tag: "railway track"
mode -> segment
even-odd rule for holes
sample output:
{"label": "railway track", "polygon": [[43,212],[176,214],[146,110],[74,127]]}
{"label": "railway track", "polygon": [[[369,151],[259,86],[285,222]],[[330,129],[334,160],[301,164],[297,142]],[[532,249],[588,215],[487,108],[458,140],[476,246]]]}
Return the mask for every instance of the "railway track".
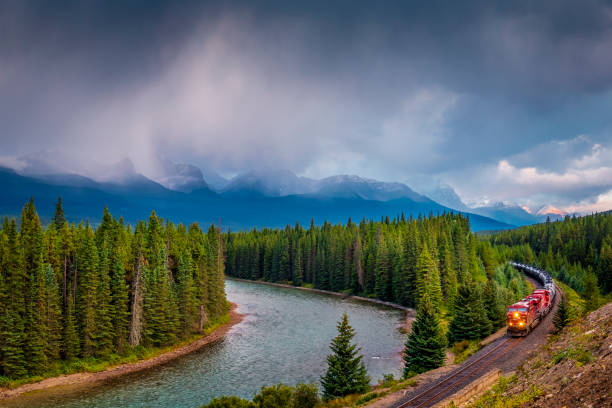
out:
{"label": "railway track", "polygon": [[459,368],[430,387],[420,392],[416,395],[412,395],[396,403],[392,408],[422,408],[429,407],[458,391],[471,382],[483,374],[488,367],[519,344],[524,338],[506,338],[490,350],[470,363]]}

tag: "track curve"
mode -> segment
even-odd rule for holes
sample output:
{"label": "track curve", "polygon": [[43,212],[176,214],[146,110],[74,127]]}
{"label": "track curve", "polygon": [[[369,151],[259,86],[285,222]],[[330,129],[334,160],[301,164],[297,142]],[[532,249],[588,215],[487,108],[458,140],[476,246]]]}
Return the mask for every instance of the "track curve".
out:
{"label": "track curve", "polygon": [[[553,300],[553,305],[548,313],[530,335],[526,337],[513,338],[506,335],[478,353],[461,366],[437,380],[425,389],[421,389],[388,405],[389,408],[422,408],[429,407],[449,397],[487,372],[492,368],[499,368],[505,371],[517,365],[522,356],[526,356],[545,338],[550,328],[552,318],[550,316],[554,314],[560,296],[556,296]],[[537,282],[542,286],[550,286],[551,280],[547,279],[543,282]],[[559,294],[563,294],[555,284],[554,288]],[[526,275],[539,280],[529,272]],[[513,355],[508,354],[512,350],[516,351]],[[524,265],[512,263],[513,266]],[[516,268],[524,271],[522,267]]]}

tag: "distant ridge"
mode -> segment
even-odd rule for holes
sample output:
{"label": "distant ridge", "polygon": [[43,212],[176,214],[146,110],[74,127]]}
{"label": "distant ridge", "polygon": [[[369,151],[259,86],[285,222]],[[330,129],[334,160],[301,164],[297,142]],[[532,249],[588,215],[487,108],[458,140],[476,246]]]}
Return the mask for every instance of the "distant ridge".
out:
{"label": "distant ridge", "polygon": [[[415,217],[454,211],[418,194],[414,198],[402,197],[384,201],[367,199],[353,195],[338,197],[325,195],[299,194],[271,197],[262,194],[243,197],[217,193],[206,188],[187,192],[173,191],[137,173],[121,183],[99,182],[77,175],[57,175],[36,177],[20,175],[10,169],[0,167],[0,182],[4,188],[0,201],[0,215],[18,216],[24,203],[33,195],[40,216],[44,221],[50,219],[58,196],[62,197],[66,211],[76,220],[87,218],[94,223],[99,222],[104,205],[108,205],[113,213],[122,215],[126,222],[132,223],[147,218],[153,210],[161,216],[176,222],[188,224],[196,222],[206,226],[222,218],[224,226],[234,229],[242,229],[254,227],[282,227],[295,224],[309,225],[311,220],[318,224],[328,221],[332,223],[346,222],[350,216],[354,221],[365,219],[379,219],[386,216],[393,217],[403,214]],[[514,226],[483,216],[465,213],[469,216],[473,230],[491,230],[512,228]]]}

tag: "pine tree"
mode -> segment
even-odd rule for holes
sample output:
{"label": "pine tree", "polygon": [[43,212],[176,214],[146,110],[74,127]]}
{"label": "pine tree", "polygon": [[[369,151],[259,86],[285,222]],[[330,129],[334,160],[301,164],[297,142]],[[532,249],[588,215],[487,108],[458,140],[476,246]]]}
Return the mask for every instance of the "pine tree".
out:
{"label": "pine tree", "polygon": [[457,298],[455,299],[454,314],[449,326],[448,338],[451,343],[458,342],[464,340],[474,340],[479,339],[487,335],[491,332],[491,323],[488,319],[479,291],[476,287],[473,282],[469,282],[459,287]]}
{"label": "pine tree", "polygon": [[39,254],[39,259],[36,263],[37,267],[30,275],[29,292],[25,325],[25,339],[24,350],[27,362],[28,372],[35,375],[43,373],[47,366],[48,362],[45,352],[47,345],[48,338],[46,334],[45,320],[46,316],[45,303],[45,280],[46,270],[45,265],[42,260],[42,254]]}
{"label": "pine tree", "polygon": [[558,307],[553,319],[553,323],[557,332],[562,330],[570,321],[570,317],[568,305],[567,301],[566,296],[562,295]]}
{"label": "pine tree", "polygon": [[600,297],[599,289],[597,283],[597,278],[590,266],[583,280],[584,292],[585,303],[584,307],[587,312],[597,309],[599,307]]}
{"label": "pine tree", "polygon": [[419,306],[416,319],[412,326],[412,330],[406,342],[404,354],[405,367],[404,368],[404,375],[407,376],[410,372],[419,373],[434,369],[443,365],[445,358],[445,353],[447,342],[443,332],[436,312],[429,298],[425,297],[419,301]]}
{"label": "pine tree", "polygon": [[53,223],[58,232],[59,231],[63,228],[66,223],[66,219],[63,208],[62,204],[62,200],[59,196],[57,202],[55,212],[53,218]]}
{"label": "pine tree", "polygon": [[64,328],[62,342],[62,353],[65,360],[70,360],[79,356],[80,354],[80,345],[75,316],[74,300],[71,292],[69,292],[67,301],[66,312],[64,320]]}
{"label": "pine tree", "polygon": [[390,277],[391,273],[391,269],[389,259],[389,255],[384,240],[382,240],[378,246],[378,250],[376,256],[376,269],[375,292],[376,298],[387,301],[391,299],[391,289],[390,291],[391,281]]}
{"label": "pine tree", "polygon": [[401,264],[401,276],[405,287],[401,295],[404,300],[403,304],[414,307],[418,298],[416,286],[417,281],[416,278],[416,265],[418,257],[418,252],[417,239],[415,229],[412,225],[409,225],[407,236],[406,236],[403,250]]}
{"label": "pine tree", "polygon": [[292,283],[295,286],[301,286],[303,282],[303,271],[302,252],[301,248],[298,248],[298,249],[294,263],[294,267]]}
{"label": "pine tree", "polygon": [[355,334],[354,329],[348,324],[348,317],[345,312],[342,319],[337,326],[339,334],[333,340],[330,347],[332,353],[327,357],[328,369],[326,373],[321,379],[321,383],[323,387],[323,396],[327,400],[345,396],[351,394],[365,392],[369,387],[369,378],[364,364],[362,360],[362,356],[358,355],[359,349],[351,341]]}
{"label": "pine tree", "polygon": [[442,294],[438,269],[430,254],[427,245],[425,244],[417,260],[416,268],[417,292],[419,299],[428,298],[431,300],[434,310],[439,312],[442,301]]}
{"label": "pine tree", "polygon": [[501,327],[505,324],[506,318],[506,313],[505,306],[502,302],[498,294],[497,286],[493,280],[488,280],[484,292],[484,302],[487,316],[494,329]]}
{"label": "pine tree", "polygon": [[99,275],[98,270],[99,262],[97,249],[95,245],[93,233],[90,226],[88,224],[81,233],[81,244],[77,254],[78,260],[78,287],[76,303],[78,307],[77,311],[79,331],[81,339],[81,348],[83,355],[87,357],[92,356],[97,352],[97,334],[98,330],[97,311],[97,297],[99,282]]}
{"label": "pine tree", "polygon": [[598,281],[602,283],[602,289],[604,293],[612,292],[612,246],[606,242],[604,242],[601,247],[600,254],[598,261],[597,267],[598,273]]}
{"label": "pine tree", "polygon": [[96,294],[96,314],[97,330],[95,334],[96,348],[96,354],[101,355],[106,355],[113,351],[113,317],[110,282],[111,279],[110,274],[111,263],[110,254],[110,245],[108,236],[102,237],[101,249],[99,252],[98,282]]}
{"label": "pine tree", "polygon": [[44,320],[46,343],[45,353],[49,361],[54,361],[60,358],[62,330],[62,313],[60,299],[60,294],[55,272],[50,264],[46,264],[45,270],[44,304],[43,309],[45,312]]}
{"label": "pine tree", "polygon": [[118,248],[114,252],[112,257],[111,298],[111,308],[110,313],[113,326],[113,331],[115,349],[121,353],[124,351],[128,339],[129,323],[129,319],[130,315],[128,307],[129,296],[128,292],[129,288],[125,280],[125,269]]}
{"label": "pine tree", "polygon": [[15,311],[8,307],[4,312],[2,323],[2,342],[0,342],[0,349],[2,357],[2,371],[5,376],[11,378],[17,378],[27,375],[26,362],[23,350],[24,346],[23,334],[24,330],[23,323]]}

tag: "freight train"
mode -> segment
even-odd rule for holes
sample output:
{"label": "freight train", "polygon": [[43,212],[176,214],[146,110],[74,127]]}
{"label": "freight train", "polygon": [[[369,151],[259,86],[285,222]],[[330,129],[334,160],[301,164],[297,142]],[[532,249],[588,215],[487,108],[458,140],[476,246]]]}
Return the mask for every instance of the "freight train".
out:
{"label": "freight train", "polygon": [[555,285],[551,276],[547,271],[528,265],[514,262],[510,262],[510,264],[524,273],[542,284],[543,288],[534,290],[530,295],[510,306],[507,312],[507,331],[510,336],[515,337],[528,335],[550,311],[554,302],[556,291]]}

